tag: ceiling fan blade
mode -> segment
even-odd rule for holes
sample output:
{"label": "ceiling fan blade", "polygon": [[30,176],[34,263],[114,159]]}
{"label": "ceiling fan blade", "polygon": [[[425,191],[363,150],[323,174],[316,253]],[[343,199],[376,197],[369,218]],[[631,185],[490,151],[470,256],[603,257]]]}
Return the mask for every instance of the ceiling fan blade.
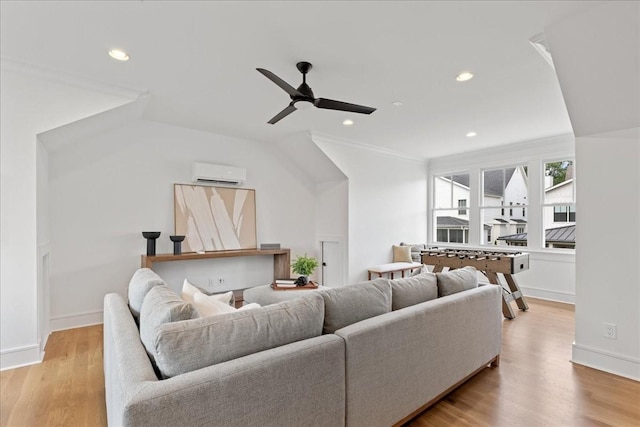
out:
{"label": "ceiling fan blade", "polygon": [[284,90],[291,96],[304,96],[293,87],[270,71],[265,69],[259,68],[255,69],[265,76]]}
{"label": "ceiling fan blade", "polygon": [[270,120],[268,123],[270,124],[274,124],[293,112],[296,111],[296,107],[291,104],[284,109]]}
{"label": "ceiling fan blade", "polygon": [[370,114],[376,110],[376,108],[369,107],[333,100],[322,98],[318,98],[314,101],[314,105],[319,108],[336,110],[345,111],[364,114]]}

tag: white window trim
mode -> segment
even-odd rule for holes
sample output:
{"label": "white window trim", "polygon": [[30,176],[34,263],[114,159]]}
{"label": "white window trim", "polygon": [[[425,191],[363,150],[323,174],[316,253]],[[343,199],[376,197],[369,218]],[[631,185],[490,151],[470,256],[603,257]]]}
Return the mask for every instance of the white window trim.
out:
{"label": "white window trim", "polygon": [[494,246],[480,244],[482,231],[480,206],[481,188],[481,170],[491,170],[520,165],[528,166],[528,204],[524,206],[527,210],[528,247],[519,247],[533,253],[574,253],[574,249],[552,249],[544,247],[543,203],[544,191],[543,185],[544,173],[544,164],[551,161],[573,160],[575,165],[575,139],[572,134],[558,136],[494,147],[483,150],[438,158],[430,159],[427,164],[429,193],[427,215],[427,240],[430,245],[436,246],[444,244],[436,242],[436,227],[434,215],[434,177],[468,173],[470,178],[470,197],[468,210],[470,231],[468,244],[455,244],[447,243],[446,246],[482,249],[487,249]]}

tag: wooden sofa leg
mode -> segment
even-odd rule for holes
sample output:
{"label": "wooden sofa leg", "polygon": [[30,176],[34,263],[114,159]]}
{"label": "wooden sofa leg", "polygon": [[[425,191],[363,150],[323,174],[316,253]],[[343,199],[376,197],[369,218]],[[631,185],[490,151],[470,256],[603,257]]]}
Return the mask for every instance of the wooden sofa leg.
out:
{"label": "wooden sofa leg", "polygon": [[490,366],[493,367],[498,367],[500,364],[500,355],[498,355],[490,362]]}

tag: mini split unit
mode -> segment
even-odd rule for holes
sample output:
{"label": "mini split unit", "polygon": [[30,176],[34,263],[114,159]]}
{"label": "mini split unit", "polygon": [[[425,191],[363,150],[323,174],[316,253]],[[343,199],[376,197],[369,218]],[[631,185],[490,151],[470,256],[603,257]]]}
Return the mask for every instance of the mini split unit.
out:
{"label": "mini split unit", "polygon": [[194,163],[192,166],[192,182],[199,183],[223,184],[240,185],[246,180],[246,169],[231,166],[201,163]]}

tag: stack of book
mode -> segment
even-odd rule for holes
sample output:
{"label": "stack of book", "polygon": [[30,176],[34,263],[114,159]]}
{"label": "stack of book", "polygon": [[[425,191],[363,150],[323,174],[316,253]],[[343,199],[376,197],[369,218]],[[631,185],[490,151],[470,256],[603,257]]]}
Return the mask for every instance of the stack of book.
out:
{"label": "stack of book", "polygon": [[297,280],[293,279],[276,279],[275,282],[275,286],[281,288],[295,288],[296,286],[295,281]]}

